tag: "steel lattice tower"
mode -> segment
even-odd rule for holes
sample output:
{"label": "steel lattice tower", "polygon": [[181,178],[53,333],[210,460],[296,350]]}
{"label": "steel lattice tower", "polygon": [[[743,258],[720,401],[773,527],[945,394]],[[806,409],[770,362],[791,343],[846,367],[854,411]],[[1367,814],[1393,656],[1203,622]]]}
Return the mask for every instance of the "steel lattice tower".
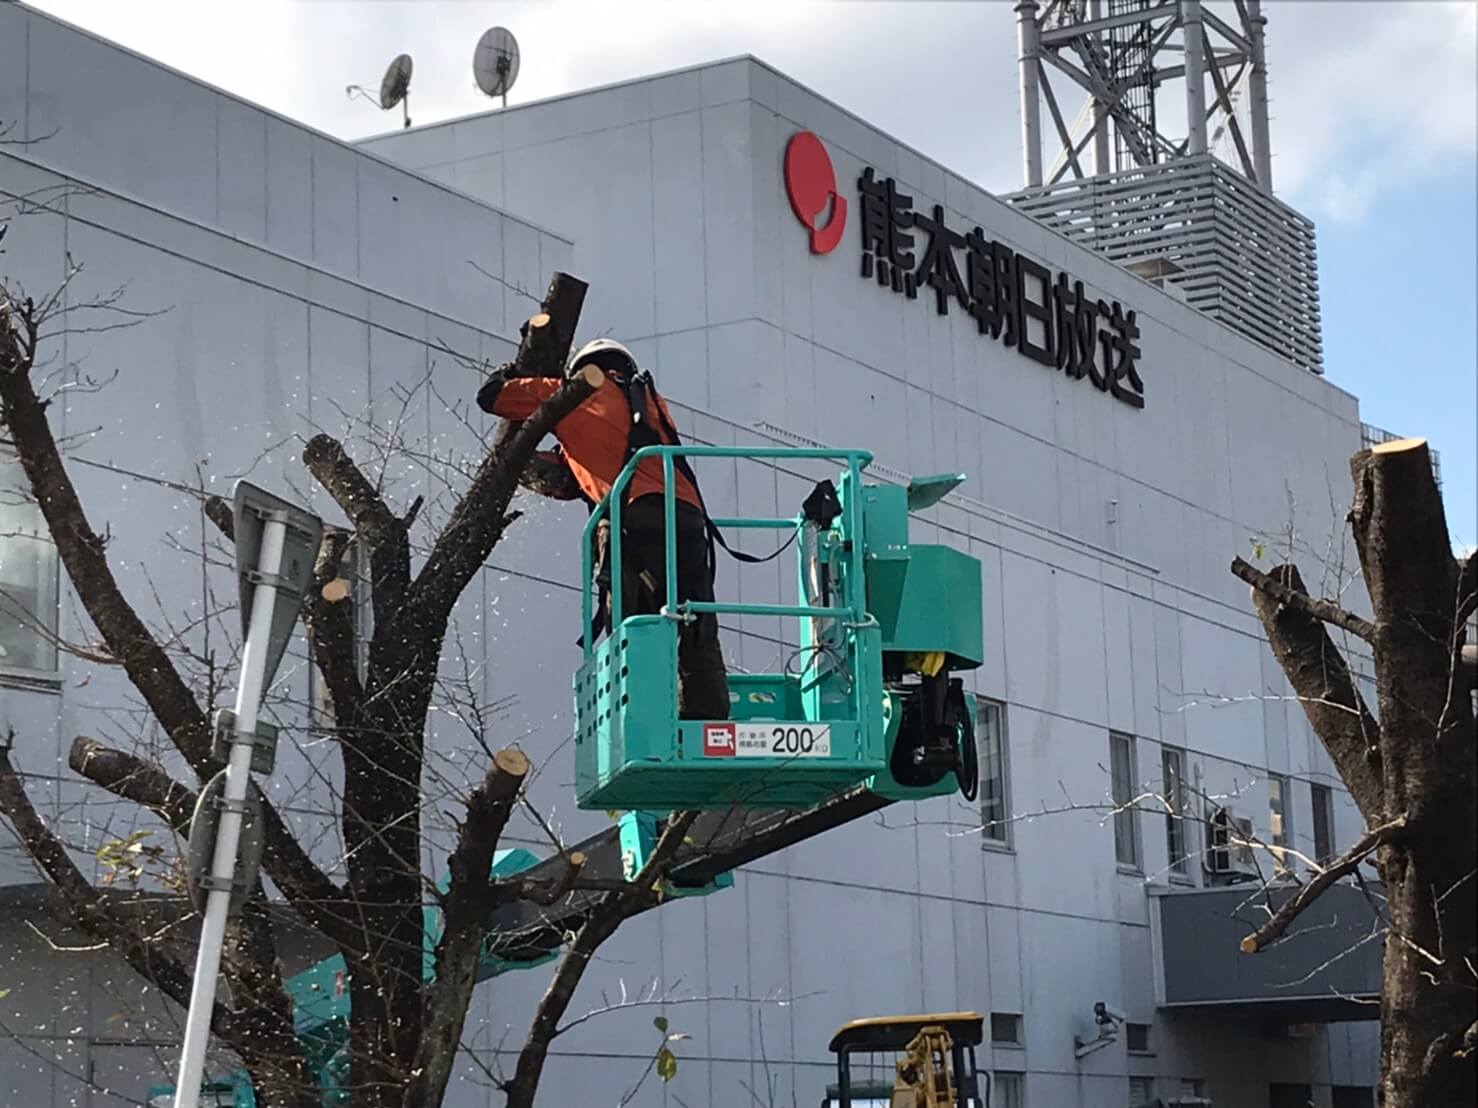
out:
{"label": "steel lattice tower", "polygon": [[[1239,171],[1271,194],[1271,175],[1264,34],[1260,0],[1236,0],[1236,21],[1232,24],[1193,0],[1021,0],[1016,5],[1018,20],[1026,188],[1054,185],[1068,173],[1085,178],[1082,155],[1090,141],[1094,144],[1093,174],[1121,171],[1208,152],[1208,126],[1231,134]],[[1170,138],[1160,130],[1156,102],[1165,87],[1177,82],[1183,84],[1187,135]],[[1088,97],[1084,109],[1069,127],[1048,69],[1075,82]],[[1041,103],[1045,100],[1060,148],[1044,181]],[[1245,135],[1235,107],[1244,96],[1252,136]]]}
{"label": "steel lattice tower", "polygon": [[[1094,248],[1298,365],[1322,373],[1322,348],[1313,224],[1273,196],[1263,13],[1260,0],[1234,0],[1213,6],[1198,0],[1017,0],[1025,188],[1006,199],[1069,237]],[[1087,94],[1075,118],[1066,118],[1052,77]],[[1183,98],[1185,135],[1166,135],[1166,121],[1180,118],[1170,90],[1178,84]],[[1043,104],[1055,136],[1056,152],[1044,171]],[[1227,161],[1212,153],[1226,139]]]}

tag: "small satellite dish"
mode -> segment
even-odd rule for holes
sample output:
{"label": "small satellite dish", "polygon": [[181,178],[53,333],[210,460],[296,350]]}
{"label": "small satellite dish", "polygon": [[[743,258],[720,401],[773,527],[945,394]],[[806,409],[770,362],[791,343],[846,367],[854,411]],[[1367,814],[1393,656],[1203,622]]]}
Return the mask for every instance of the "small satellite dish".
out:
{"label": "small satellite dish", "polygon": [[518,77],[520,56],[517,43],[511,32],[501,27],[494,27],[485,32],[478,41],[474,54],[473,67],[476,84],[482,92],[490,97],[501,97],[503,106],[506,107],[506,96]]}
{"label": "small satellite dish", "polygon": [[408,91],[413,69],[413,63],[410,54],[401,53],[388,66],[381,83],[379,94],[379,104],[382,109],[389,110],[399,104],[403,106],[404,126],[409,127],[411,122],[408,113]]}

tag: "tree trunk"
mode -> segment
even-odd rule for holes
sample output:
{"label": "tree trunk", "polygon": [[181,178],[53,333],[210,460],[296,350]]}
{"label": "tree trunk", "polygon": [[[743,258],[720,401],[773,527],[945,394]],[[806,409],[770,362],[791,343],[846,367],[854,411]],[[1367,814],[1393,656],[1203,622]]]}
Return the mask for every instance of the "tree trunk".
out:
{"label": "tree trunk", "polygon": [[444,899],[443,932],[435,953],[435,982],[426,990],[424,1023],[418,1058],[403,1095],[403,1108],[441,1104],[456,1060],[466,1016],[476,981],[479,959],[493,905],[490,875],[495,849],[530,766],[524,753],[511,748],[498,751],[482,785],[474,792],[467,806],[467,819],[448,863],[448,890]]}
{"label": "tree trunk", "polygon": [[1475,1020],[1477,914],[1478,821],[1475,817],[1474,726],[1471,700],[1457,679],[1462,629],[1453,625],[1459,606],[1459,567],[1454,559],[1428,451],[1422,440],[1400,440],[1357,455],[1350,462],[1356,490],[1350,519],[1375,618],[1374,646],[1386,818],[1407,815],[1408,833],[1379,856],[1389,911],[1382,998],[1382,1084],[1385,1108],[1428,1108],[1439,1105],[1472,1105],[1478,1100],[1473,1053],[1461,1054]]}
{"label": "tree trunk", "polygon": [[399,1108],[403,1086],[409,1080],[421,1037],[424,920],[421,866],[421,778],[424,720],[434,674],[412,660],[402,669],[378,676],[373,663],[366,699],[379,698],[384,708],[367,714],[363,724],[340,739],[344,765],[343,822],[350,893],[361,925],[359,940],[346,954],[350,996],[350,1076],[354,1108]]}
{"label": "tree trunk", "polygon": [[[1462,668],[1464,624],[1478,580],[1472,560],[1461,568],[1454,558],[1428,451],[1423,440],[1399,440],[1353,456],[1354,499],[1349,517],[1373,616],[1368,622],[1344,611],[1334,601],[1310,599],[1292,564],[1263,573],[1237,559],[1232,572],[1253,585],[1253,599],[1275,655],[1368,825],[1366,835],[1242,945],[1252,953],[1274,944],[1300,910],[1343,873],[1353,872],[1373,849],[1387,900],[1381,1008],[1381,1102],[1384,1108],[1431,1108],[1474,1104],[1478,1097],[1478,886],[1478,807],[1475,803],[1475,722],[1470,686]],[[1369,712],[1323,622],[1340,627],[1371,644],[1375,669],[1376,712]]]}

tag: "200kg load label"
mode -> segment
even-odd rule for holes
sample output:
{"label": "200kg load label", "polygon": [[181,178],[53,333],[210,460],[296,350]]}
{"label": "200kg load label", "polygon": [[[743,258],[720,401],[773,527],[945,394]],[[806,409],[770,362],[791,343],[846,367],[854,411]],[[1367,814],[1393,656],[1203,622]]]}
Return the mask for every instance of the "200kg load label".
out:
{"label": "200kg load label", "polygon": [[710,757],[830,757],[830,725],[822,725],[776,722],[739,723],[712,723],[704,725],[704,755]]}

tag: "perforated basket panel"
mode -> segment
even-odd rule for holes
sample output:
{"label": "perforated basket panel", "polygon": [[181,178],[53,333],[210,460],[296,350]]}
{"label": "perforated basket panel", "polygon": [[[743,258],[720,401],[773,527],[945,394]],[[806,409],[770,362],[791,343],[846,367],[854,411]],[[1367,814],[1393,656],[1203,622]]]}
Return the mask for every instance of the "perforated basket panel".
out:
{"label": "perforated basket panel", "polygon": [[[661,811],[720,808],[736,804],[755,807],[807,808],[877,773],[884,766],[881,728],[857,725],[858,690],[850,686],[844,696],[825,700],[802,693],[798,678],[786,675],[733,675],[731,689],[732,720],[717,725],[676,719],[676,640],[673,625],[657,616],[631,618],[596,650],[575,681],[577,795],[580,808]],[[816,744],[824,739],[826,754]]]}
{"label": "perforated basket panel", "polygon": [[575,677],[576,791],[581,808],[607,808],[617,806],[596,798],[595,794],[634,761],[667,760],[674,742],[676,715],[676,637],[674,624],[658,616],[642,616],[625,619],[616,632],[602,641]]}

